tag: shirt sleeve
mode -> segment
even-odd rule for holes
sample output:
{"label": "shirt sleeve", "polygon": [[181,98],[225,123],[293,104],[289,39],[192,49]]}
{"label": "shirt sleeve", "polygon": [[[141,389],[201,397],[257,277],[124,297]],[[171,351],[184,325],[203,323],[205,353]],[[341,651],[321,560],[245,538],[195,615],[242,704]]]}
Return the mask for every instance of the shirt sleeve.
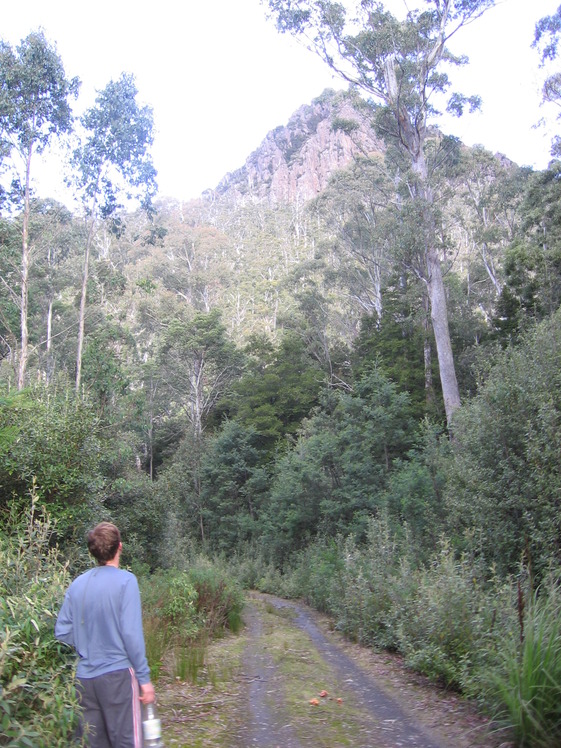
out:
{"label": "shirt sleeve", "polygon": [[150,672],[145,653],[145,646],[142,623],[142,615],[140,594],[136,577],[132,573],[124,588],[121,610],[121,632],[126,651],[140,685],[143,685],[150,682]]}
{"label": "shirt sleeve", "polygon": [[55,626],[55,638],[75,648],[72,612],[72,607],[69,590],[67,591],[61,608],[59,612]]}

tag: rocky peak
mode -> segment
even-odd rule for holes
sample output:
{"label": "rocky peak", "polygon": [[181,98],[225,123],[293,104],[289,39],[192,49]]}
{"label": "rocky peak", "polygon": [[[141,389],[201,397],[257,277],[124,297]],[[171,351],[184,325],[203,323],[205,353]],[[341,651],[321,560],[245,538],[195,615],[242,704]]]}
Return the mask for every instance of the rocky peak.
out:
{"label": "rocky peak", "polygon": [[237,200],[249,197],[271,203],[306,201],[318,195],[326,186],[332,173],[347,166],[355,156],[366,153],[379,152],[383,149],[372,128],[372,111],[353,93],[327,90],[309,105],[303,106],[294,113],[286,126],[279,127],[269,133],[258,148],[249,157],[243,167],[227,175],[215,190],[217,195]]}

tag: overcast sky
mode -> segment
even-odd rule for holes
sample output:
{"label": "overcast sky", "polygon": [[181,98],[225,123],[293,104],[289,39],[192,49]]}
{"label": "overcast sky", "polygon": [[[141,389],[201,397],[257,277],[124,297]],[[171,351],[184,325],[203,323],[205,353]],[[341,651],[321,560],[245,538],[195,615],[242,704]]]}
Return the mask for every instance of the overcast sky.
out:
{"label": "overcast sky", "polygon": [[[56,45],[68,75],[82,79],[81,107],[93,105],[95,93],[123,72],[134,73],[141,102],[154,107],[156,138],[153,153],[161,195],[185,199],[196,197],[207,188],[215,186],[226,173],[240,167],[271,129],[286,123],[295,110],[319,95],[327,87],[344,87],[315,56],[290,37],[278,34],[259,0],[151,0],[98,0],[94,3],[80,3],[75,0],[2,0],[1,39],[15,45],[31,31],[43,27],[48,39]],[[455,41],[455,50],[469,54],[470,64],[457,75],[459,87],[466,94],[478,93],[483,99],[483,113],[441,123],[441,127],[470,145],[479,142],[494,152],[500,151],[518,163],[541,169],[547,165],[552,133],[556,131],[555,112],[547,112],[539,105],[542,77],[537,53],[530,48],[536,20],[555,11],[561,0],[502,0],[478,21],[462,31]],[[50,177],[42,176],[40,192],[54,194],[61,169],[49,166]],[[534,128],[547,115],[548,127]]]}

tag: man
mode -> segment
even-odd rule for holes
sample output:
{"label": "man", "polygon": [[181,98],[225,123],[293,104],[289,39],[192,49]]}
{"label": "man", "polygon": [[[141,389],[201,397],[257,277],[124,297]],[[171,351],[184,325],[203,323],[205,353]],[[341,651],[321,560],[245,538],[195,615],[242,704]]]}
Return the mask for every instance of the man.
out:
{"label": "man", "polygon": [[142,624],[140,594],[136,577],[131,573],[119,568],[122,545],[119,529],[111,523],[102,522],[89,532],[87,540],[89,551],[97,561],[98,566],[80,575],[69,586],[55,626],[56,638],[74,647],[79,656],[77,671],[77,691],[81,703],[87,743],[90,748],[142,748],[140,702],[146,704],[156,701],[146,658]]}

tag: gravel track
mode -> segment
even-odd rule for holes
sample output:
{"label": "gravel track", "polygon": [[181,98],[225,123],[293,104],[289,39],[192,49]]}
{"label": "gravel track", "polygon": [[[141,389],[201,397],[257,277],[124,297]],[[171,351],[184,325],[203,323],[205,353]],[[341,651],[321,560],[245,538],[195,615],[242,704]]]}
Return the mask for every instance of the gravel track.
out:
{"label": "gravel track", "polygon": [[331,621],[303,604],[253,592],[248,598],[244,614],[245,630],[240,634],[212,642],[205,655],[205,664],[194,682],[173,677],[171,668],[158,687],[166,748],[513,748],[489,732],[487,722],[475,712],[474,707],[455,694],[441,690],[407,669],[397,655],[378,653],[347,641],[332,629]]}
{"label": "gravel track", "polygon": [[[270,610],[278,611],[289,624],[309,638],[309,645],[332,670],[337,681],[337,693],[344,694],[345,705],[352,707],[354,726],[352,742],[333,744],[332,748],[349,744],[356,748],[464,748],[469,745],[490,748],[497,743],[484,735],[484,722],[479,720],[468,706],[456,697],[436,698],[434,687],[424,682],[416,687],[407,671],[402,669],[405,691],[400,688],[399,679],[393,678],[391,693],[380,681],[378,668],[370,668],[358,663],[348,650],[357,648],[344,646],[342,640],[320,624],[321,617],[302,604],[267,596],[260,596],[248,603],[245,616],[249,640],[242,660],[249,687],[247,695],[248,715],[245,734],[238,747],[255,746],[262,748],[304,748],[308,746],[331,745],[317,732],[306,737],[306,728],[296,729],[284,711],[285,706],[278,696],[281,677],[268,651],[263,622],[263,599]],[[404,706],[411,698],[420,700]],[[434,696],[431,709],[431,691]]]}

